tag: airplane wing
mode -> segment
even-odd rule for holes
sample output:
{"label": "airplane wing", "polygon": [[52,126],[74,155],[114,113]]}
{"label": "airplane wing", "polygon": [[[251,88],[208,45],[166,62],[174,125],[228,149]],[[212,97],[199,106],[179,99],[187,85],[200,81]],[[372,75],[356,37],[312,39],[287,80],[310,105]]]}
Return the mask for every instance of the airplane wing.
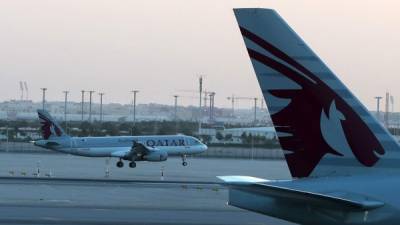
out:
{"label": "airplane wing", "polygon": [[131,159],[134,156],[138,156],[140,157],[149,153],[152,151],[155,151],[156,149],[152,147],[146,146],[138,142],[134,141],[132,147],[128,147],[125,149],[113,152],[111,155],[112,157],[127,158]]}
{"label": "airplane wing", "polygon": [[113,152],[111,153],[111,157],[122,158],[126,157],[129,153],[130,152],[130,148],[125,149],[127,150],[122,150]]}
{"label": "airplane wing", "polygon": [[136,152],[134,153],[143,155],[148,153],[152,151],[154,148],[146,146],[138,142],[134,141],[131,151]]}
{"label": "airplane wing", "polygon": [[218,176],[219,179],[223,180],[230,190],[229,199],[229,204],[242,208],[246,208],[246,204],[251,200],[242,196],[250,195],[255,196],[259,199],[266,199],[265,203],[271,200],[289,204],[294,203],[301,203],[305,206],[318,207],[329,209],[336,208],[345,209],[352,211],[364,211],[376,209],[384,206],[384,203],[361,196],[343,192],[323,193],[319,193],[296,189],[281,185],[280,186],[281,181],[274,182],[270,182],[267,180],[253,177],[241,176]]}

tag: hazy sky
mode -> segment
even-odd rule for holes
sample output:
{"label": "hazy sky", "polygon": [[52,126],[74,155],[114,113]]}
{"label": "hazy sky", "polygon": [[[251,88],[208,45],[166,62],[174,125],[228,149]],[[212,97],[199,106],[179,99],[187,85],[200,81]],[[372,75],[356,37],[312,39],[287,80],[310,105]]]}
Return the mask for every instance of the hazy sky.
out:
{"label": "hazy sky", "polygon": [[[386,90],[391,91],[400,106],[400,75],[398,69],[400,62],[400,1],[370,1],[364,0],[322,1],[318,0],[300,1],[234,1],[200,0],[165,1],[81,0],[25,0],[1,0],[0,7],[0,100],[18,99],[20,95],[18,82],[27,80],[32,100],[39,101],[41,97],[40,87],[48,87],[47,100],[63,100],[62,90],[71,90],[70,100],[80,101],[80,89],[106,92],[105,102],[129,103],[129,90],[139,89],[138,103],[150,102],[172,104],[174,94],[189,96],[193,94],[177,90],[197,90],[197,76],[205,75],[205,89],[216,92],[216,105],[221,106],[230,106],[226,97],[232,94],[239,96],[262,96],[256,80],[232,11],[233,7],[264,7],[276,9],[281,15],[356,95],[368,108],[375,109],[374,95],[383,95]],[[179,101],[184,104],[197,104],[196,99],[183,98]],[[251,102],[240,102],[239,106],[246,107]],[[97,93],[94,100],[98,101]]]}

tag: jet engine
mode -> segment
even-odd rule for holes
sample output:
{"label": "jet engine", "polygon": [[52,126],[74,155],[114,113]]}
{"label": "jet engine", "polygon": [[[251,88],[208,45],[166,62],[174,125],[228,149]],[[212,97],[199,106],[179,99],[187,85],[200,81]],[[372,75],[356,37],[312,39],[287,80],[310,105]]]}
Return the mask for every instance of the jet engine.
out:
{"label": "jet engine", "polygon": [[168,156],[168,153],[166,151],[156,150],[158,151],[154,151],[150,152],[143,157],[145,160],[155,162],[159,161],[163,161],[167,160]]}

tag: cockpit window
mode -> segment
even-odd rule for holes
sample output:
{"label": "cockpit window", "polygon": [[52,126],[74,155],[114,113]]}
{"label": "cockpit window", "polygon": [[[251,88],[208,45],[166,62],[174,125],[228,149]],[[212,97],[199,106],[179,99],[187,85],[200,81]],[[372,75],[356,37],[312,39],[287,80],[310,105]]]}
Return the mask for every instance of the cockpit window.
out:
{"label": "cockpit window", "polygon": [[191,144],[194,145],[198,145],[202,144],[198,139],[192,138],[191,140]]}

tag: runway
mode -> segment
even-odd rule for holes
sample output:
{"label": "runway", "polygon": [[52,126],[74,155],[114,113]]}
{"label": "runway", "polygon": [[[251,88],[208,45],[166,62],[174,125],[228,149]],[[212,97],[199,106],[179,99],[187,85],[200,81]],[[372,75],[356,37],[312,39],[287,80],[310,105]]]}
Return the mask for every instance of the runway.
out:
{"label": "runway", "polygon": [[[220,167],[219,171],[213,171],[215,161],[208,159],[190,159],[192,167],[182,167],[179,163],[179,159],[174,159],[162,165],[166,168],[164,180],[160,179],[159,169],[161,165],[147,163],[142,165],[142,169],[125,168],[121,170],[109,167],[113,174],[108,178],[104,178],[104,159],[91,159],[77,157],[77,161],[70,159],[71,156],[50,155],[0,154],[3,162],[0,168],[0,224],[7,224],[234,224],[289,224],[289,223],[226,205],[228,190],[214,177],[214,173],[225,175],[236,165],[247,165],[245,160],[218,160]],[[36,157],[40,157],[42,171],[54,170],[55,177],[33,177],[28,170],[35,171]],[[13,176],[9,175],[6,166],[15,161],[14,157],[18,157],[18,165],[26,165],[20,167],[15,165],[15,172]],[[284,170],[277,161],[272,161],[271,171],[277,171]],[[257,175],[261,165],[265,165],[270,161],[256,161],[254,171]],[[26,176],[21,176],[19,171],[26,170]],[[66,162],[74,162],[74,166],[70,168]],[[253,169],[242,169],[247,173],[251,173]],[[64,167],[68,172],[62,173]],[[175,172],[181,176],[174,177]],[[135,175],[128,175],[129,171]],[[138,173],[145,170],[142,175]],[[275,177],[281,176],[279,172]]]}
{"label": "runway", "polygon": [[[150,225],[167,224],[183,224],[234,224],[265,224],[266,220],[257,215],[253,218],[247,218],[251,215],[242,212],[216,211],[205,211],[185,210],[175,209],[171,210],[155,209],[115,209],[93,208],[83,208],[79,207],[69,208],[39,207],[32,208],[20,207],[8,207],[4,210],[0,205],[0,212],[5,215],[0,222],[6,224],[95,224],[111,224],[115,225],[122,224],[146,224]],[[19,211],[29,212],[30,214],[19,213]],[[279,224],[274,221],[270,221],[271,224]]]}
{"label": "runway", "polygon": [[216,176],[225,175],[245,175],[263,177],[270,179],[286,179],[290,178],[289,171],[285,162],[281,160],[259,160],[199,158],[187,157],[188,166],[182,167],[180,158],[168,158],[168,160],[163,162],[138,162],[136,168],[130,168],[126,166],[123,168],[118,168],[114,165],[118,160],[114,158],[109,159],[105,158],[91,158],[75,156],[63,154],[46,154],[0,153],[0,176],[32,176],[39,169],[41,177],[51,174],[53,177],[70,178],[104,178],[108,169],[110,179],[141,180],[166,180],[185,181],[218,182]]}

